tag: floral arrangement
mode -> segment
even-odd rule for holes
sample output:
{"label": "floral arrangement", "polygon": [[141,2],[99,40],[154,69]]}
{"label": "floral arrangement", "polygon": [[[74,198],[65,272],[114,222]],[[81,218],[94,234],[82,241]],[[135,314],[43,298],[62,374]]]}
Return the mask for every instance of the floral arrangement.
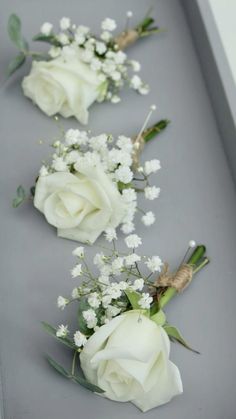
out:
{"label": "floral arrangement", "polygon": [[[197,246],[191,239],[187,252],[179,267],[174,273],[170,273],[167,264],[163,264],[159,256],[142,256],[137,253],[137,249],[142,242],[141,238],[134,233],[125,238],[126,251],[119,251],[114,238],[112,246],[95,255],[93,262],[94,266],[90,269],[83,247],[78,247],[72,252],[78,262],[71,271],[72,278],[81,278],[80,284],[74,288],[70,297],[59,296],[57,302],[58,307],[63,310],[72,302],[76,307],[78,325],[76,330],[71,329],[66,323],[55,328],[47,323],[43,323],[44,330],[71,349],[74,353],[71,370],[67,370],[48,355],[48,362],[61,374],[95,393],[119,402],[131,402],[144,412],[170,401],[172,397],[182,393],[183,389],[179,369],[170,360],[170,341],[176,341],[190,349],[177,328],[168,323],[163,309],[175,295],[184,290],[191,281],[193,276],[210,261],[204,255],[206,250],[204,245]],[[78,356],[83,374],[79,370]]]}
{"label": "floral arrangement", "polygon": [[[116,229],[120,224],[123,234],[129,234],[134,231],[134,215],[139,210],[142,214],[142,221],[147,226],[153,225],[156,217],[152,211],[145,212],[137,206],[137,192],[143,192],[147,200],[154,200],[159,196],[160,188],[150,185],[150,176],[161,168],[160,161],[156,159],[145,162],[142,167],[139,163],[139,157],[144,145],[167,126],[168,120],[162,120],[145,130],[147,122],[156,106],[153,105],[139,134],[132,139],[122,135],[118,137],[117,141],[113,144],[113,137],[105,133],[98,136],[92,136],[87,132],[76,129],[62,130],[61,139],[53,143],[54,152],[49,161],[44,163],[40,170],[35,185],[31,190],[35,207],[43,213],[48,223],[56,227],[58,236],[69,239],[92,244],[104,230],[110,241],[116,238]],[[20,205],[27,196],[21,185],[17,191],[17,196],[12,203],[14,207]]]}
{"label": "floral arrangement", "polygon": [[45,113],[49,116],[60,114],[66,118],[74,115],[82,124],[88,124],[88,109],[95,101],[100,102],[108,100],[112,103],[118,103],[120,99],[119,92],[124,86],[128,86],[141,94],[147,94],[149,90],[148,85],[135,73],[140,71],[140,63],[134,60],[130,60],[124,50],[130,45],[140,39],[159,32],[160,28],[153,26],[154,19],[148,15],[134,28],[129,28],[129,22],[133,12],[127,12],[127,20],[125,28],[121,34],[113,35],[117,25],[114,19],[106,18],[101,24],[101,32],[99,36],[94,35],[89,27],[72,23],[70,18],[64,17],[59,22],[59,32],[54,32],[53,24],[46,22],[41,26],[40,33],[34,36],[33,40],[48,43],[50,47],[47,53],[31,51],[27,42],[21,32],[21,22],[18,16],[12,14],[9,19],[8,26],[8,32],[11,40],[19,50],[19,54],[11,61],[8,67],[8,76],[15,71],[25,62],[27,57],[33,57],[32,67],[29,75],[24,78],[22,84],[24,95],[29,98]]}

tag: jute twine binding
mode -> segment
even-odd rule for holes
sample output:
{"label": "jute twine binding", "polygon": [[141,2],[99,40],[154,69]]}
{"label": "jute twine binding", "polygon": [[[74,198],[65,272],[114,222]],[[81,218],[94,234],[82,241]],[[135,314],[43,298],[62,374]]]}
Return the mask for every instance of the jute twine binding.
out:
{"label": "jute twine binding", "polygon": [[140,135],[135,137],[132,139],[133,145],[132,161],[133,160],[132,166],[133,170],[136,170],[139,166],[140,165],[139,161],[140,155],[145,145],[145,141],[142,135],[140,137]]}
{"label": "jute twine binding", "polygon": [[190,265],[186,264],[181,265],[179,269],[178,269],[176,273],[169,273],[168,270],[168,265],[169,264],[165,263],[163,271],[157,280],[155,285],[159,287],[172,287],[174,288],[179,292],[183,291],[189,284],[191,282],[193,274],[193,269]]}
{"label": "jute twine binding", "polygon": [[133,29],[130,29],[129,31],[123,32],[115,38],[115,42],[117,45],[119,50],[123,50],[127,48],[127,47],[135,42],[139,37],[139,35],[137,31]]}

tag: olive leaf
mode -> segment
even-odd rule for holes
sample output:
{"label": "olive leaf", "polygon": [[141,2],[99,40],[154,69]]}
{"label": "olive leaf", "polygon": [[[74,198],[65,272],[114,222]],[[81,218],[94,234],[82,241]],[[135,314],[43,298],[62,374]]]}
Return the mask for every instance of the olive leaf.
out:
{"label": "olive leaf", "polygon": [[34,41],[38,41],[48,43],[55,46],[61,46],[61,43],[56,39],[54,35],[50,34],[51,35],[45,35],[41,33],[40,33],[36,35],[31,39]]}
{"label": "olive leaf", "polygon": [[21,21],[19,17],[15,14],[11,14],[8,21],[8,33],[11,40],[15,45],[16,47],[22,51],[27,51],[28,49],[28,45],[27,41],[23,38],[21,31]]}
{"label": "olive leaf", "polygon": [[46,355],[46,358],[50,365],[58,372],[65,377],[79,384],[85,388],[93,392],[100,393],[104,393],[104,391],[100,388],[97,386],[90,383],[85,379],[79,376],[70,374],[68,371],[53,359],[50,356]]}
{"label": "olive leaf", "polygon": [[7,76],[9,76],[13,74],[25,61],[25,57],[24,53],[21,53],[12,59],[8,65],[7,70]]}
{"label": "olive leaf", "polygon": [[200,354],[200,352],[190,347],[184,339],[183,337],[177,328],[168,324],[162,327],[164,328],[164,329],[170,338],[171,340],[176,341],[182,345],[186,348],[190,350],[195,353]]}
{"label": "olive leaf", "polygon": [[20,185],[17,189],[16,193],[16,197],[13,199],[12,204],[13,207],[16,208],[26,199],[26,194],[24,188]]}
{"label": "olive leaf", "polygon": [[67,337],[58,337],[56,334],[56,329],[49,324],[45,322],[42,322],[43,329],[50,335],[54,337],[63,344],[70,348],[76,350],[74,349],[78,349],[77,348],[74,344],[72,340]]}

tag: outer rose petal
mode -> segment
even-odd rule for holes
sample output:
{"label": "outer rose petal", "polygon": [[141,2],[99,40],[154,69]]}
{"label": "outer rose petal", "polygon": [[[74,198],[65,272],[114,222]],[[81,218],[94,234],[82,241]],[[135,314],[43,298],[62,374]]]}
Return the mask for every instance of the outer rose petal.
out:
{"label": "outer rose petal", "polygon": [[[174,396],[182,392],[182,384],[180,374],[178,368],[168,359],[169,355],[169,339],[162,327],[157,325],[146,317],[134,311],[131,311],[115,318],[106,325],[102,326],[87,342],[80,356],[82,369],[87,379],[105,390],[104,396],[110,399],[118,401],[130,401],[143,411],[146,411],[167,402]],[[141,318],[141,322],[137,321]]]}

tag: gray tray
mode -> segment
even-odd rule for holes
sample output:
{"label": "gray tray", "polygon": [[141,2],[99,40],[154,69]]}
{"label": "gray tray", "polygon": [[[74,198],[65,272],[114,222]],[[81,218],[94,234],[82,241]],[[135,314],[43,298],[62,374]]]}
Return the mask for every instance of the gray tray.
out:
{"label": "gray tray", "polygon": [[[235,301],[236,291],[235,270],[236,225],[235,220],[236,201],[234,184],[224,149],[230,150],[229,144],[219,130],[212,104],[212,95],[203,75],[192,38],[188,20],[195,34],[194,25],[201,29],[196,23],[197,13],[186,13],[178,0],[160,0],[155,2],[155,14],[159,23],[169,30],[158,37],[144,41],[130,50],[130,55],[142,62],[142,74],[152,87],[151,94],[143,98],[125,91],[122,103],[113,107],[105,104],[92,107],[90,128],[97,134],[105,130],[115,133],[132,134],[138,130],[150,104],[157,103],[158,117],[168,117],[172,122],[166,132],[146,148],[143,156],[147,159],[156,156],[161,158],[163,169],[158,175],[158,182],[162,189],[161,197],[155,204],[157,219],[156,227],[148,230],[139,225],[139,231],[143,238],[143,251],[150,254],[157,253],[175,266],[190,239],[194,239],[207,245],[211,263],[193,282],[184,295],[175,299],[167,309],[169,321],[179,326],[187,340],[202,353],[198,356],[177,345],[172,344],[171,359],[180,367],[185,392],[168,404],[145,414],[145,418],[206,419],[232,419],[236,418],[235,397],[235,384],[236,368],[235,355],[236,337],[233,326],[236,310]],[[30,203],[17,210],[11,209],[11,200],[19,183],[30,186],[41,161],[48,153],[48,145],[57,132],[56,125],[21,95],[20,81],[27,68],[23,68],[1,91],[1,263],[2,272],[0,284],[0,342],[2,397],[2,419],[63,419],[67,418],[92,419],[117,418],[130,419],[142,418],[142,413],[130,404],[118,404],[99,397],[64,379],[48,366],[43,355],[45,351],[67,365],[72,355],[41,330],[40,321],[45,320],[55,324],[63,322],[66,316],[55,307],[58,294],[67,294],[72,288],[69,271],[73,263],[71,252],[75,244],[56,237],[55,230],[50,227]],[[122,26],[126,10],[133,10],[137,20],[143,16],[151,2],[138,0],[102,0],[95,2],[82,0],[54,1],[2,0],[1,25],[1,75],[15,51],[6,36],[6,21],[13,10],[23,18],[25,35],[30,38],[45,20],[56,22],[62,16],[67,15],[96,29],[104,16],[116,17],[118,23]],[[75,120],[65,120],[65,127],[77,127]],[[206,51],[207,43],[202,42],[200,50]],[[87,251],[92,256],[96,249],[91,248]],[[45,140],[44,145],[39,145],[40,138]],[[75,315],[72,307],[71,316]]]}

